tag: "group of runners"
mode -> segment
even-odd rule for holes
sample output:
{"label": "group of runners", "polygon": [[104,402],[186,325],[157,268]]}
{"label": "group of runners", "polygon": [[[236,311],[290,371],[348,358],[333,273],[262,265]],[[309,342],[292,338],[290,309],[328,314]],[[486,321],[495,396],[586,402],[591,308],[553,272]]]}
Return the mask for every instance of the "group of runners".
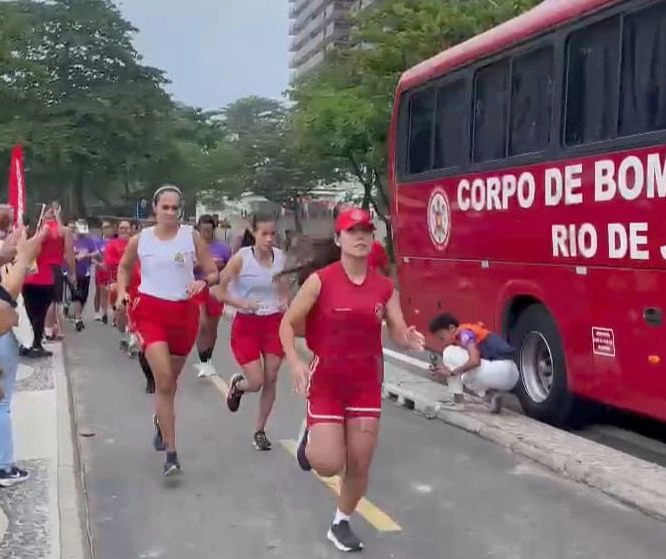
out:
{"label": "group of runners", "polygon": [[[406,325],[392,281],[378,270],[382,262],[368,265],[374,242],[374,224],[368,212],[353,207],[338,214],[331,246],[325,258],[312,257],[288,270],[286,253],[276,246],[276,224],[273,216],[254,216],[251,226],[251,240],[232,255],[229,246],[216,240],[214,219],[204,215],[195,228],[181,222],[182,192],[169,184],[158,189],[153,196],[154,224],[131,236],[129,222],[119,222],[116,238],[105,240],[96,281],[102,301],[108,292],[109,309],[115,309],[115,326],[136,339],[141,366],[147,378],[147,391],[155,393],[153,449],[164,453],[163,476],[172,476],[182,471],[176,443],[174,403],[180,374],[192,349],[197,346],[199,377],[217,374],[211,363],[220,318],[226,305],[235,309],[230,336],[231,350],[242,372],[231,376],[226,402],[230,412],[236,412],[247,394],[260,393],[259,411],[251,443],[259,450],[269,450],[272,444],[266,433],[266,425],[275,401],[278,372],[285,359],[291,369],[294,391],[306,398],[304,426],[299,436],[297,456],[299,467],[327,476],[339,474],[342,480],[335,515],[326,537],[342,551],[359,551],[364,545],[351,529],[350,518],[367,487],[368,473],[378,438],[383,373],[382,325],[385,321],[393,340],[406,349],[423,349],[425,336]],[[296,337],[304,335],[313,357],[307,364],[296,349]],[[289,300],[293,276],[300,277],[298,293]],[[99,317],[105,317],[102,302]]]}

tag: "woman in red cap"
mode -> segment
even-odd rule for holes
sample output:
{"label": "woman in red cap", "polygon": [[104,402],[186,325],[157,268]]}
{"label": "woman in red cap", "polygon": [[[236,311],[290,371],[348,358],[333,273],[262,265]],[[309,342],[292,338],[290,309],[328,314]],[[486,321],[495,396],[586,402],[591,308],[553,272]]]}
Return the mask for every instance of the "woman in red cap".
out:
{"label": "woman in red cap", "polygon": [[[368,259],[373,241],[374,226],[368,211],[352,208],[341,212],[336,219],[336,243],[340,248],[340,260],[315,272],[306,280],[289,307],[281,323],[280,336],[287,360],[291,369],[296,392],[307,395],[307,424],[299,439],[297,454],[298,463],[304,471],[312,468],[326,478],[340,473],[343,477],[337,502],[337,510],[327,537],[340,551],[360,551],[364,545],[351,529],[349,519],[367,488],[369,469],[377,441],[381,408],[381,390],[383,378],[382,323],[386,319],[391,336],[396,343],[408,349],[421,350],[424,345],[424,336],[414,328],[406,325],[392,281],[369,267]],[[295,333],[304,322],[307,345],[314,354],[309,366],[303,363],[295,347]]]}
{"label": "woman in red cap", "polygon": [[[155,380],[156,393],[154,422],[155,432],[153,443],[155,450],[167,452],[162,474],[168,476],[179,473],[181,469],[176,450],[175,421],[174,404],[179,376],[197,337],[199,316],[198,295],[209,285],[217,284],[219,276],[215,263],[209,254],[207,246],[191,226],[179,223],[182,204],[182,193],[176,186],[166,185],[156,191],[153,198],[153,207],[157,225],[143,230],[129,241],[119,267],[118,296],[120,304],[127,306],[129,298],[128,292],[135,263],[139,261],[141,268],[141,278],[131,314],[132,322]],[[196,260],[204,273],[201,279],[195,279],[194,272]]]}

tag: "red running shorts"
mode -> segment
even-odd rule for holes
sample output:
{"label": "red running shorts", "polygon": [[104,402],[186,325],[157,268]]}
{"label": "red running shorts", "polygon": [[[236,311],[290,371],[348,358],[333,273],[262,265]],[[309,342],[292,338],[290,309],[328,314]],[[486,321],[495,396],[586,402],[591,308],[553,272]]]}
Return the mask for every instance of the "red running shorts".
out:
{"label": "red running shorts", "polygon": [[279,328],[283,313],[277,313],[269,315],[254,315],[237,313],[234,318],[232,324],[230,340],[231,349],[237,362],[242,366],[259,359],[264,355],[270,354],[280,357],[284,356],[282,345],[279,338]]}
{"label": "red running shorts", "polygon": [[131,313],[133,329],[140,341],[143,352],[152,344],[162,342],[167,344],[170,354],[176,356],[188,356],[195,342],[198,333],[199,317],[199,309],[195,300],[177,301],[169,301],[141,293],[134,298]]}

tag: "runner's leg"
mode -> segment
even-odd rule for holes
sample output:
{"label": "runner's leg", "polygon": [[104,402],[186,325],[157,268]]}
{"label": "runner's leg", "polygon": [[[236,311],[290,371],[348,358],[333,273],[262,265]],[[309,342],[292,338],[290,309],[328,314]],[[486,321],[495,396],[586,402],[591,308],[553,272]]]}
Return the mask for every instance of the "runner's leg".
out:
{"label": "runner's leg", "polygon": [[271,446],[271,441],[265,436],[265,427],[276,397],[276,390],[278,371],[282,362],[282,357],[271,354],[265,354],[263,362],[263,382],[260,400],[259,411],[254,438],[255,447],[259,450],[269,450]]}

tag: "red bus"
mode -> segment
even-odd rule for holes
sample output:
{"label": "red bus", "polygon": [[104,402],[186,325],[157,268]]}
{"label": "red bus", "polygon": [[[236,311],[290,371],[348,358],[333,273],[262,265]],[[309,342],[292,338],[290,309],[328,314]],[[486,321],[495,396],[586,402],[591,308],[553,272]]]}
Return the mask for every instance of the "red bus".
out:
{"label": "red bus", "polygon": [[514,19],[450,49],[404,72],[398,84],[391,128],[389,176],[392,193],[392,216],[402,302],[409,320],[425,331],[431,318],[446,310],[465,321],[480,321],[504,334],[518,350],[521,379],[515,389],[528,416],[564,425],[583,401],[592,400],[666,421],[666,201],[666,0],[549,0]]}

